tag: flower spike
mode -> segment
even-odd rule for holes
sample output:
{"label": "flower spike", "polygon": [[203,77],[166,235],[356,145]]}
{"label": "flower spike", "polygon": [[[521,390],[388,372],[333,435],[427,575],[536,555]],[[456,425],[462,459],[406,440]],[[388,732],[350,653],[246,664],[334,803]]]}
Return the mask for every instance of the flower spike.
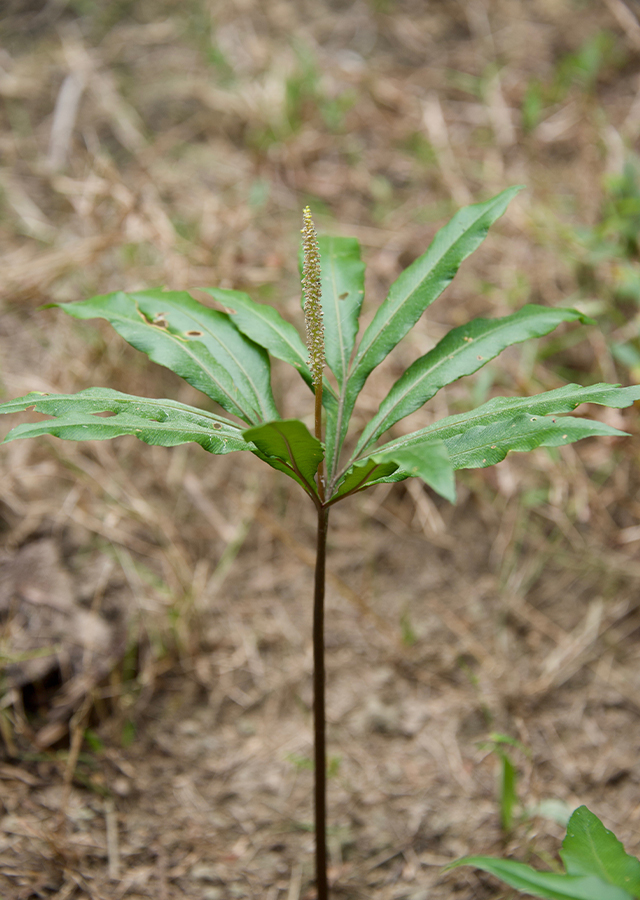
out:
{"label": "flower spike", "polygon": [[321,303],[321,281],[320,258],[317,236],[310,210],[307,206],[303,213],[304,220],[302,232],[303,240],[303,274],[302,281],[304,296],[304,309],[306,329],[307,346],[310,357],[309,362],[313,378],[314,387],[319,388],[322,383],[322,375],[325,363],[325,353],[323,315]]}

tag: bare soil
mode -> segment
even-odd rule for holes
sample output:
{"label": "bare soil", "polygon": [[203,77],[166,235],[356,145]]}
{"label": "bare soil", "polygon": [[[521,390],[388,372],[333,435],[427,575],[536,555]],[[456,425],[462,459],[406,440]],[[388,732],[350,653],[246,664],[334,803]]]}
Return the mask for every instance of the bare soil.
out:
{"label": "bare soil", "polygon": [[[367,314],[457,207],[519,182],[528,186],[414,333],[372,379],[362,399],[362,421],[374,410],[401,370],[452,326],[476,315],[503,315],[526,302],[566,305],[610,301],[611,266],[586,271],[573,230],[600,220],[606,173],[617,173],[640,137],[640,24],[636,3],[557,0],[309,2],[9,2],[0,17],[0,244],[0,379],[5,399],[34,390],[70,392],[95,384],[200,405],[202,395],[133,351],[101,322],[77,323],[42,304],[149,286],[194,290],[206,284],[242,288],[300,324],[296,253],[302,206],[310,201],[320,229],[359,237],[368,268]],[[9,443],[0,452],[0,826],[0,897],[4,899],[313,900],[311,729],[311,601],[315,515],[309,502],[249,454],[213,458],[193,444],[167,450],[126,439],[74,445],[51,439]],[[639,471],[637,411],[589,411],[632,435],[510,457],[493,469],[461,473],[455,508],[413,482],[380,487],[336,507],[331,514],[327,624],[332,896],[349,900],[498,900],[515,894],[471,868],[443,872],[445,864],[471,852],[510,856],[544,868],[557,863],[562,814],[584,803],[636,854],[640,852]],[[500,392],[536,393],[567,381],[628,381],[597,328],[562,331],[557,343],[508,353],[473,379],[453,386],[401,426],[410,430]],[[490,740],[499,733],[518,743],[505,746],[518,772],[516,817],[508,834],[500,826],[499,758]],[[276,366],[273,384],[284,415],[310,415],[307,389]],[[545,90],[539,118],[527,126],[521,111],[538,83]],[[588,68],[584,47],[604,47],[592,78]]]}

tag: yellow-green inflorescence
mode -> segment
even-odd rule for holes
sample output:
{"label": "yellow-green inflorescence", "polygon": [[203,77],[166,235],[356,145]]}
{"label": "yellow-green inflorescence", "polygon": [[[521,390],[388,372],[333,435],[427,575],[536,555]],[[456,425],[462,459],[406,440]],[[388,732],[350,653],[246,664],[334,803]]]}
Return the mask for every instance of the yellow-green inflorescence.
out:
{"label": "yellow-green inflorescence", "polygon": [[323,316],[321,302],[321,280],[320,257],[317,235],[309,207],[305,207],[303,214],[303,252],[304,256],[302,281],[304,296],[304,308],[307,346],[310,357],[309,362],[315,387],[321,387],[325,356]]}

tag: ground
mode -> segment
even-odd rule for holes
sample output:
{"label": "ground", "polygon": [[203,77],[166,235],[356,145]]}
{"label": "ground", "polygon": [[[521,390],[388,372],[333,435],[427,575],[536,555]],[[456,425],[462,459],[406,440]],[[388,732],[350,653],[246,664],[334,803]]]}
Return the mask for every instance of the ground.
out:
{"label": "ground", "polygon": [[[43,304],[162,284],[179,290],[211,285],[241,288],[301,325],[296,253],[303,205],[310,203],[320,231],[357,236],[369,269],[365,318],[456,209],[518,183],[526,186],[479,250],[363,394],[361,421],[374,410],[401,370],[450,328],[476,315],[503,315],[527,302],[579,307],[598,319],[598,327],[568,327],[531,348],[515,348],[408,419],[407,430],[500,393],[535,393],[572,381],[637,381],[637,189],[632,179],[618,208],[612,198],[640,135],[640,23],[632,0],[477,0],[465,3],[214,0],[33,3],[9,0],[0,22],[1,190],[0,378],[4,399],[35,390],[70,392],[95,384],[200,405],[207,398],[135,352],[102,322],[78,323]],[[311,619],[314,507],[250,454],[212,457],[193,444],[166,450],[123,438],[113,442],[15,441],[0,450],[0,651],[6,664],[0,702],[0,897],[7,899],[312,900]],[[413,481],[375,488],[331,511],[327,628],[330,845],[333,897],[385,900],[498,900],[515,894],[468,867],[445,872],[445,864],[467,853],[507,855],[542,868],[556,865],[566,812],[584,803],[636,854],[640,851],[640,681],[638,677],[640,496],[637,411],[586,411],[630,433],[630,437],[584,441],[560,451],[513,455],[493,469],[460,473],[455,507]],[[307,389],[277,365],[273,386],[285,415],[311,416]],[[500,827],[509,796],[500,788],[501,749],[518,771],[512,825]],[[627,223],[631,236],[611,249]]]}

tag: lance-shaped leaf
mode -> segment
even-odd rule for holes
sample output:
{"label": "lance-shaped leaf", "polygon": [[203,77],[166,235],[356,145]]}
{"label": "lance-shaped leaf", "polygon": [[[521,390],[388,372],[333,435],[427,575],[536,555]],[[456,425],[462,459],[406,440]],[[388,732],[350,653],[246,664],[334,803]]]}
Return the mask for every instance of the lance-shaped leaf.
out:
{"label": "lance-shaped leaf", "polygon": [[326,338],[325,343],[326,363],[337,379],[339,389],[345,380],[358,329],[358,321],[364,296],[364,264],[361,260],[359,242],[354,238],[322,236],[318,239],[320,253],[323,318]]}
{"label": "lance-shaped leaf", "polygon": [[323,318],[325,333],[325,353],[328,366],[335,376],[338,384],[338,397],[336,406],[327,417],[325,438],[327,459],[331,461],[330,476],[334,472],[338,451],[338,437],[346,431],[345,410],[346,378],[358,330],[358,320],[364,296],[364,265],[361,260],[359,243],[356,239],[322,236],[319,240]]}
{"label": "lance-shaped leaf", "polygon": [[128,395],[111,389],[91,388],[73,395],[59,395],[34,392],[20,398],[0,404],[0,414],[23,411],[31,408],[56,418],[16,426],[5,438],[5,442],[47,434],[70,440],[103,440],[125,435],[132,435],[150,445],[171,446],[194,441],[211,453],[222,454],[237,450],[249,450],[254,449],[243,438],[241,430],[226,419],[172,400],[148,398]]}
{"label": "lance-shaped leaf", "polygon": [[427,251],[406,269],[391,287],[388,296],[378,309],[363,335],[351,368],[345,405],[346,414],[341,431],[338,436],[338,445],[344,439],[349,418],[357,397],[366,379],[374,368],[379,364],[415,324],[426,309],[450,283],[463,260],[469,256],[485,238],[489,228],[505,211],[509,202],[522,187],[511,187],[488,201],[466,207],[458,211],[447,225],[438,231]]}
{"label": "lance-shaped leaf", "polygon": [[448,867],[449,869],[464,865],[472,866],[494,875],[512,887],[528,895],[549,900],[633,900],[633,895],[609,883],[594,875],[580,876],[537,871],[525,864],[510,860],[504,860],[481,856],[470,856],[457,861]]}
{"label": "lance-shaped leaf", "polygon": [[586,806],[581,806],[572,814],[567,827],[567,834],[563,842],[560,854],[568,874],[582,876],[593,875],[628,892],[634,897],[640,897],[640,860],[626,853],[622,844]]}
{"label": "lance-shaped leaf", "polygon": [[[603,383],[587,386],[569,384],[557,389],[529,397],[495,397],[473,410],[441,419],[427,427],[393,440],[380,447],[379,451],[390,452],[398,448],[418,445],[435,437],[445,440],[476,426],[485,426],[509,421],[521,414],[538,417],[558,415],[573,411],[583,403],[591,403],[617,408],[627,407],[640,398],[640,384],[624,387]],[[571,421],[560,418],[559,422]]]}
{"label": "lance-shaped leaf", "polygon": [[282,317],[274,307],[253,301],[246,293],[234,290],[215,288],[202,288],[202,290],[233,311],[233,323],[239,330],[268,351],[271,355],[288,363],[296,368],[308,385],[312,387],[312,377],[308,362],[308,351],[296,328]]}
{"label": "lance-shaped leaf", "polygon": [[[450,436],[425,430],[408,435],[376,450],[370,456],[377,459],[396,459],[404,449],[414,450],[419,454],[431,445],[435,437],[441,438],[446,448],[451,465],[455,469],[488,467],[502,461],[509,451],[529,451],[541,446],[562,446],[590,436],[623,436],[627,434],[597,421],[568,416],[562,417],[521,415],[510,418],[503,418],[487,426],[477,425],[467,430],[461,430]],[[412,474],[401,469],[385,477],[379,478],[379,482],[394,482],[402,480]]]}
{"label": "lance-shaped leaf", "polygon": [[303,486],[310,493],[317,494],[315,476],[324,454],[321,443],[312,435],[304,424],[298,420],[279,420],[242,431],[244,438],[255,446],[258,455],[273,467],[285,472]]}
{"label": "lance-shaped leaf", "polygon": [[626,433],[598,421],[568,416],[555,418],[521,415],[512,419],[485,426],[477,426],[444,440],[452,464],[455,469],[487,467],[501,461],[509,451],[529,451],[540,446],[554,447],[568,444],[589,436],[622,436]]}
{"label": "lance-shaped leaf", "polygon": [[573,309],[556,309],[528,304],[513,315],[491,320],[479,318],[452,330],[430,351],[414,362],[394,385],[380,406],[378,412],[368,424],[358,442],[356,453],[362,452],[395,423],[421,407],[444,386],[476,371],[511,345],[547,334],[563,322],[579,320],[585,324],[593,324],[592,320]]}
{"label": "lance-shaped leaf", "polygon": [[206,307],[184,292],[169,292],[154,290],[127,294],[123,292],[94,297],[86,301],[56,304],[76,318],[85,319],[98,317],[106,319],[124,339],[155,362],[172,370],[234,414],[248,423],[277,418],[278,414],[271,391],[269,359],[266,351],[244,335],[234,326],[229,315]]}

